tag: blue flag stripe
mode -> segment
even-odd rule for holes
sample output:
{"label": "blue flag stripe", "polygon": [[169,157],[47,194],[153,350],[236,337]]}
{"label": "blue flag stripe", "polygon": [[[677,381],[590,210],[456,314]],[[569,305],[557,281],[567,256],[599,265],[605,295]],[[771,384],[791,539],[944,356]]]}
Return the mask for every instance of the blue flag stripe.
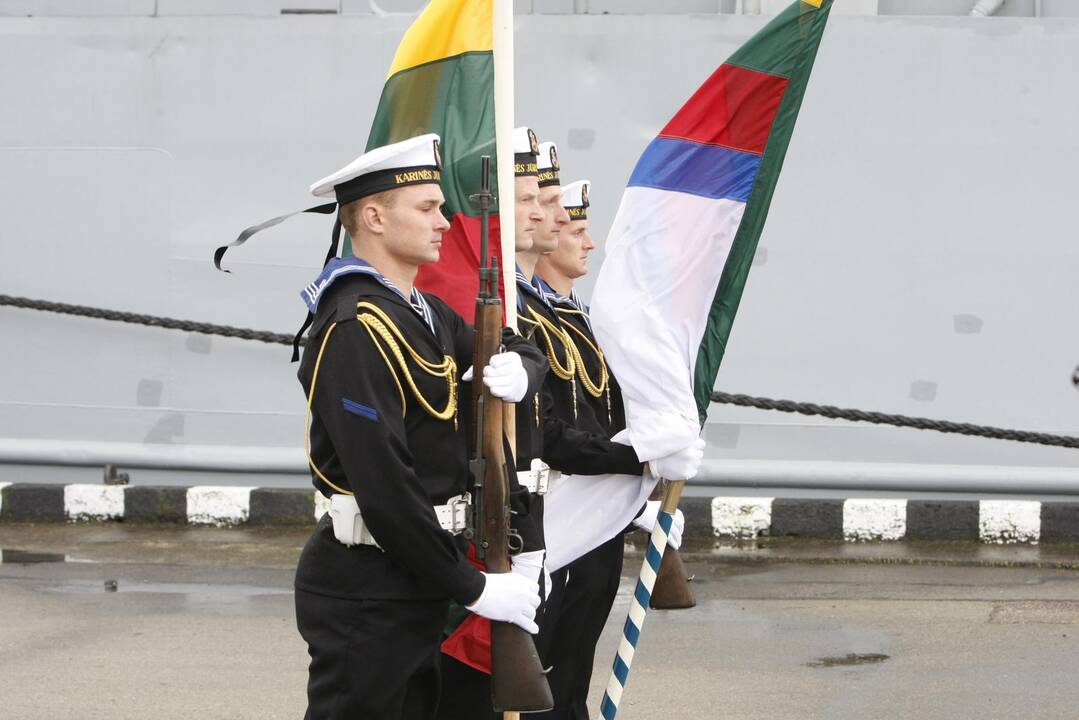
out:
{"label": "blue flag stripe", "polygon": [[761,159],[759,155],[721,147],[662,137],[658,137],[651,142],[638,162],[628,183],[629,187],[640,186],[686,193],[714,199],[726,199],[747,202],[759,169]]}

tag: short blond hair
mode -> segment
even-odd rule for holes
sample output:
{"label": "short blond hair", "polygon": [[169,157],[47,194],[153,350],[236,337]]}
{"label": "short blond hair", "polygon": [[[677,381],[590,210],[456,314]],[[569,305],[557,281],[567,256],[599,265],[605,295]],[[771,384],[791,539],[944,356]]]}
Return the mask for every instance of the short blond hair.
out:
{"label": "short blond hair", "polygon": [[369,203],[375,203],[385,209],[392,209],[395,205],[397,199],[392,189],[363,197],[339,207],[339,212],[342,224],[352,237],[356,236],[360,223],[359,214],[364,206]]}

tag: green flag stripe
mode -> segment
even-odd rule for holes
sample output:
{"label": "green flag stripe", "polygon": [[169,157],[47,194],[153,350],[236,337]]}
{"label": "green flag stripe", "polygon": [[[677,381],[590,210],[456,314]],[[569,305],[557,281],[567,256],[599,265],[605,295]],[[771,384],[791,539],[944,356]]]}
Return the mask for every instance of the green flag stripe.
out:
{"label": "green flag stripe", "polygon": [[707,322],[695,364],[694,393],[702,426],[705,421],[714,384],[781,169],[831,6],[831,0],[827,0],[819,10],[799,1],[789,7],[738,50],[727,62],[746,68],[788,77],[789,82],[778,110],[761,162],[760,169],[723,271]]}
{"label": "green flag stripe", "polygon": [[808,46],[812,46],[811,55],[808,59],[811,64],[830,8],[830,2],[819,10],[803,2],[795,2],[776,17],[753,38],[735,51],[726,63],[757,71],[789,78],[803,70],[808,76],[808,68],[803,67]]}
{"label": "green flag stripe", "polygon": [[438,133],[442,139],[441,148],[444,164],[442,187],[445,194],[447,215],[458,213],[476,216],[477,212],[467,197],[478,191],[480,182],[480,155],[492,155],[492,188],[497,189],[494,170],[494,133],[493,58],[492,52],[469,52],[403,70],[389,78],[383,90],[368,142],[369,149],[430,132]]}

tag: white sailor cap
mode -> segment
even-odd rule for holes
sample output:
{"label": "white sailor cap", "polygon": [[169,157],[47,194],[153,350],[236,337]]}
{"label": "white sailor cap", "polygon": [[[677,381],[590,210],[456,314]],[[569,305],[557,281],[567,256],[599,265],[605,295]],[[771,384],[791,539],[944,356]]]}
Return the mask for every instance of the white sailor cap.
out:
{"label": "white sailor cap", "polygon": [[555,143],[551,142],[544,142],[539,145],[538,163],[538,183],[540,187],[552,186],[559,185],[560,181],[559,175],[560,167]]}
{"label": "white sailor cap", "polygon": [[439,150],[439,135],[430,133],[373,149],[363,154],[346,166],[311,185],[310,190],[313,195],[320,197],[335,196],[339,204],[343,205],[367,196],[387,190],[409,185],[429,183],[438,184],[441,179],[441,158]]}
{"label": "white sailor cap", "polygon": [[579,180],[564,186],[562,190],[561,201],[562,205],[567,211],[571,220],[587,220],[587,210],[589,206],[589,198],[590,180]]}
{"label": "white sailor cap", "polygon": [[539,153],[539,144],[535,133],[530,127],[519,127],[514,130],[513,139],[513,146],[515,167],[514,171],[515,177],[530,176],[538,175],[537,157]]}

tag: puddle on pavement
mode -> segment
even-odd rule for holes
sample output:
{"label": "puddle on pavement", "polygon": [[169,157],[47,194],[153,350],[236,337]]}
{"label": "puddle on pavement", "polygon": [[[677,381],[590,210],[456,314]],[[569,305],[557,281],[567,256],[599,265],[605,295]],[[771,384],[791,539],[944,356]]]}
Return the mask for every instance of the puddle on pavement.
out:
{"label": "puddle on pavement", "polygon": [[50,563],[63,563],[68,561],[67,556],[63,554],[34,552],[11,549],[0,549],[0,564],[27,564]]}
{"label": "puddle on pavement", "polygon": [[864,654],[850,654],[839,656],[823,657],[811,662],[805,664],[809,667],[818,668],[848,667],[872,664],[878,664],[888,660],[890,656],[883,654],[874,653]]}

